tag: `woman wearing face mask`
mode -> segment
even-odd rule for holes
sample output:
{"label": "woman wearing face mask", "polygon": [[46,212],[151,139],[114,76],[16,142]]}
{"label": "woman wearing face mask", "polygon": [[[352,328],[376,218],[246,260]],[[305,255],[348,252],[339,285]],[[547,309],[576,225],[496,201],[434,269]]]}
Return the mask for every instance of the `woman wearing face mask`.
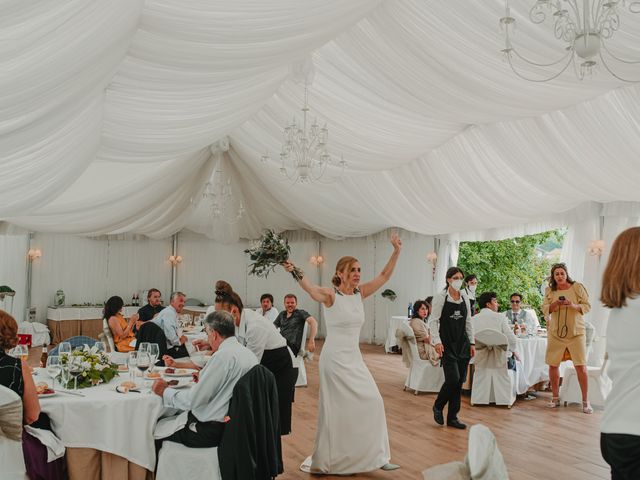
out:
{"label": "woman wearing face mask", "polygon": [[460,409],[461,389],[465,380],[469,361],[475,354],[473,327],[471,321],[471,308],[466,294],[461,290],[464,276],[462,270],[457,267],[450,267],[446,273],[447,286],[433,297],[432,312],[429,323],[429,328],[436,351],[441,357],[445,381],[433,406],[434,420],[440,425],[444,424],[443,411],[448,402],[447,425],[456,428],[463,429],[467,426],[458,420],[457,415]]}
{"label": "woman wearing face mask", "polygon": [[465,291],[469,299],[471,311],[472,316],[476,314],[476,290],[478,281],[476,275],[470,274],[465,277],[464,282],[465,286]]}

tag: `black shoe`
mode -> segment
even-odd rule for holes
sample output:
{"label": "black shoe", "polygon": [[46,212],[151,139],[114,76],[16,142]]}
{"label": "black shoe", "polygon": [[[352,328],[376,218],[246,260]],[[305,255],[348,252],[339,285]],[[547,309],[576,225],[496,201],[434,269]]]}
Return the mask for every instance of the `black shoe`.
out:
{"label": "black shoe", "polygon": [[443,411],[436,408],[434,404],[433,409],[434,419],[436,423],[440,425],[444,425],[444,422]]}
{"label": "black shoe", "polygon": [[447,422],[447,426],[450,426],[459,429],[466,429],[467,427],[467,425],[461,422],[457,419],[453,419],[455,420],[448,420]]}

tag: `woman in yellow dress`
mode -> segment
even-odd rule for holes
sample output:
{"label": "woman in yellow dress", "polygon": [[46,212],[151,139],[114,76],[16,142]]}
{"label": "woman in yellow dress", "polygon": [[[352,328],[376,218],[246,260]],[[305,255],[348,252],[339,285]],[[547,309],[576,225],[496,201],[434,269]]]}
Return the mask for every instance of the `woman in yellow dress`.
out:
{"label": "woman in yellow dress", "polygon": [[582,404],[583,412],[589,414],[593,412],[587,397],[588,384],[585,324],[583,315],[589,312],[590,306],[587,292],[584,286],[570,278],[565,264],[560,263],[552,266],[549,284],[544,296],[543,310],[547,322],[548,342],[545,361],[549,366],[549,375],[553,398],[548,406],[554,408],[559,406],[559,364],[565,360],[572,360],[575,367],[582,394]]}
{"label": "woman in yellow dress", "polygon": [[128,352],[136,349],[129,344],[136,338],[133,329],[138,319],[138,314],[133,314],[127,322],[122,314],[124,303],[122,298],[118,296],[111,296],[105,304],[104,313],[104,318],[107,319],[110,329],[114,338],[115,347],[117,352]]}

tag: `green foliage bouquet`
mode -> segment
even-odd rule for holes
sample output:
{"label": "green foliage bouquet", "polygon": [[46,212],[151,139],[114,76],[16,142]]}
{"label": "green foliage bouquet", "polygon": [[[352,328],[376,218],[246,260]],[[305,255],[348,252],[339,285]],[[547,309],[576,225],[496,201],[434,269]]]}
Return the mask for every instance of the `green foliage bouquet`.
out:
{"label": "green foliage bouquet", "polygon": [[[95,346],[91,347],[84,345],[84,347],[75,349],[71,354],[62,354],[60,362],[64,368],[80,368],[81,372],[78,376],[78,387],[84,388],[96,385],[100,383],[107,383],[118,374],[117,365],[110,363],[106,352],[98,351]],[[69,388],[74,384],[71,378],[64,387]]]}
{"label": "green foliage bouquet", "polygon": [[[291,250],[288,240],[277,234],[271,229],[265,231],[261,238],[254,247],[244,250],[249,255],[252,262],[249,266],[249,273],[257,276],[266,278],[270,272],[275,271],[276,267],[284,263],[288,260]],[[303,275],[302,271],[296,267],[291,273],[296,281],[302,280]]]}

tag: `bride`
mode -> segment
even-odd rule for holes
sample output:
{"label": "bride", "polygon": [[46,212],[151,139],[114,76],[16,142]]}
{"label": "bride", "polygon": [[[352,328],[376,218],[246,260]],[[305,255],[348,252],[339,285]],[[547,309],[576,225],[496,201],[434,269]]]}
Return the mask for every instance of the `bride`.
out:
{"label": "bride", "polygon": [[[388,281],[392,274],[401,249],[401,241],[395,232],[389,239],[394,249],[385,267],[377,277],[366,283],[360,285],[361,268],[357,259],[348,256],[339,259],[332,282],[335,288],[322,287],[313,284],[304,276],[299,282],[302,289],[306,291],[312,299],[321,303],[327,328],[327,334],[319,362],[319,378],[320,392],[318,420],[314,451],[300,467],[302,471],[326,474],[350,474],[375,470],[379,468],[392,470],[399,467],[389,463],[390,451],[383,400],[371,374],[364,363],[359,347],[359,334],[364,321],[363,299],[373,294]],[[293,263],[287,262],[283,265],[290,273],[295,267]]]}

